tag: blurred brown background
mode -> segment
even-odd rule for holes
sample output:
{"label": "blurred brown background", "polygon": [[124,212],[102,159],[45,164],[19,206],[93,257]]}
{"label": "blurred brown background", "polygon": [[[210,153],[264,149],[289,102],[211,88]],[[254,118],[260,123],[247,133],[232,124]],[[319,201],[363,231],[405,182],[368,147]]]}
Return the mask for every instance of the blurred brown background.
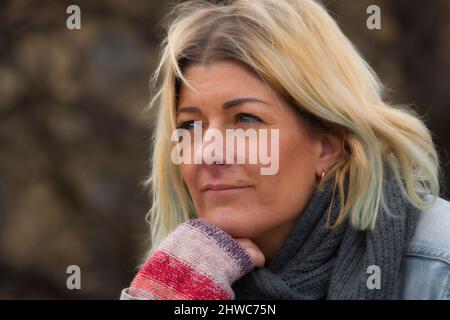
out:
{"label": "blurred brown background", "polygon": [[[148,195],[142,184],[149,172],[151,123],[152,115],[142,112],[150,98],[148,82],[158,60],[158,44],[162,37],[159,23],[173,1],[140,0],[124,1],[46,1],[2,0],[0,4],[0,299],[54,298],[59,299],[117,299],[122,288],[128,285],[136,271],[135,267],[147,247],[146,241],[148,229],[144,219],[150,204]],[[323,0],[343,30],[359,49],[391,91],[389,98],[393,103],[410,103],[425,116],[434,136],[446,175],[445,181],[449,182],[450,112],[450,0],[417,1],[403,0]],[[66,286],[66,267],[73,264],[81,267],[81,290],[68,290]],[[373,3],[381,8],[381,30],[369,30],[366,26],[366,8]],[[81,7],[81,30],[66,29],[67,8],[71,3]],[[449,198],[448,186],[443,185],[442,197]]]}

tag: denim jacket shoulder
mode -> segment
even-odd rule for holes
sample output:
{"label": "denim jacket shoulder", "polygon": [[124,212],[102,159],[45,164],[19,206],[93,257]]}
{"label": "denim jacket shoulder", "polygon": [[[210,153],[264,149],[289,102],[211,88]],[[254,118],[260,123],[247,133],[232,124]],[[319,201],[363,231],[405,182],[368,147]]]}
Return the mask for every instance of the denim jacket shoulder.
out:
{"label": "denim jacket shoulder", "polygon": [[402,276],[402,285],[400,291],[400,299],[439,299],[450,300],[450,202],[442,198],[438,197],[432,207],[421,212],[414,236],[410,244],[404,259],[404,268]]}

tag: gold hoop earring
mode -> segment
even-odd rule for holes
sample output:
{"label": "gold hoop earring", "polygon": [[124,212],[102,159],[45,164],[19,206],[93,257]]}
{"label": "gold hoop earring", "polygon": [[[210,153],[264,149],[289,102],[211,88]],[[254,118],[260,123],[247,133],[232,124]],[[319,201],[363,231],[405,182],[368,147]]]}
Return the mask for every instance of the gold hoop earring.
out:
{"label": "gold hoop earring", "polygon": [[319,183],[320,184],[325,174],[325,170],[323,170],[320,178]]}

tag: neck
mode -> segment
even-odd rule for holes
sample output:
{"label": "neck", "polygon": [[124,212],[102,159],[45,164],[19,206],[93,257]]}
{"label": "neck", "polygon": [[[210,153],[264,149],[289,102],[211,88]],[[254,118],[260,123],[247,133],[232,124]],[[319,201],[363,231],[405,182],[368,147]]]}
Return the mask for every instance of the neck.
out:
{"label": "neck", "polygon": [[281,248],[284,242],[287,238],[289,234],[293,229],[298,221],[298,216],[296,218],[287,222],[277,226],[258,236],[251,239],[262,252],[265,258],[265,267],[268,264]]}

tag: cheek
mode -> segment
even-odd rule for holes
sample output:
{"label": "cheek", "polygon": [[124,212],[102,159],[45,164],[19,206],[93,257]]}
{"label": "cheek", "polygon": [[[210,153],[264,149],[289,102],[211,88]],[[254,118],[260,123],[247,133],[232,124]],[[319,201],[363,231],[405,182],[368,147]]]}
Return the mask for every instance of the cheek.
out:
{"label": "cheek", "polygon": [[279,154],[279,170],[277,174],[272,176],[263,176],[260,185],[259,195],[262,205],[276,214],[271,216],[271,220],[277,220],[280,222],[291,219],[299,215],[314,190],[315,184],[315,171],[316,159],[311,151],[311,147],[309,141],[304,139],[302,135],[289,132],[280,135]]}
{"label": "cheek", "polygon": [[182,164],[180,166],[180,172],[183,180],[188,186],[192,175],[190,171],[192,171],[191,170],[188,165]]}
{"label": "cheek", "polygon": [[[280,152],[280,166],[282,173],[280,184],[286,191],[289,190],[288,195],[295,195],[298,193],[305,193],[314,187],[315,179],[315,168],[317,160],[310,151],[309,146],[301,143],[296,144],[291,144],[290,146],[283,148],[283,152]],[[298,192],[291,192],[295,190]]]}
{"label": "cheek", "polygon": [[315,168],[318,159],[314,155],[310,141],[301,135],[292,135],[286,134],[280,138],[279,154],[280,162],[280,172],[281,174],[279,179],[283,181],[293,181],[297,179],[299,183],[303,183],[305,180],[311,182],[315,176]]}
{"label": "cheek", "polygon": [[185,164],[181,164],[180,166],[180,170],[181,176],[188,189],[189,192],[193,198],[196,197],[196,191],[195,193],[196,187],[195,189],[196,183],[196,178],[198,177],[197,170],[197,166],[193,165]]}

